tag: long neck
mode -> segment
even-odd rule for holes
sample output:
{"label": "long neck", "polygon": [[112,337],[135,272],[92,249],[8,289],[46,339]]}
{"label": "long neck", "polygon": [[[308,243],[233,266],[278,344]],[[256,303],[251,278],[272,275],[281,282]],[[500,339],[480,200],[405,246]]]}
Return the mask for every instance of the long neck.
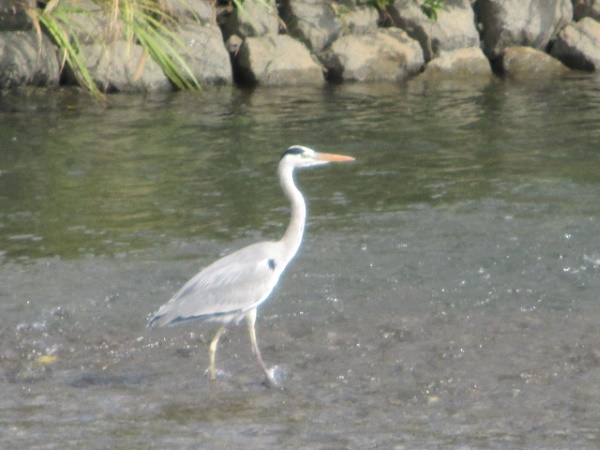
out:
{"label": "long neck", "polygon": [[284,163],[279,165],[278,169],[278,173],[281,186],[286,197],[289,201],[291,206],[291,219],[287,229],[283,237],[280,241],[286,252],[286,262],[290,261],[299,249],[303,235],[306,217],[306,205],[303,197],[301,193],[294,183],[293,173],[294,167]]}

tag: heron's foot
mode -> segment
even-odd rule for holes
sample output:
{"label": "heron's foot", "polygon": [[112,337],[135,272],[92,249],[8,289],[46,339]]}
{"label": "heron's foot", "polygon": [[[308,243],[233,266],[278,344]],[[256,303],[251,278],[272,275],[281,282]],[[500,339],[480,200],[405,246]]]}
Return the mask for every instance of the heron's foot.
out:
{"label": "heron's foot", "polygon": [[284,383],[288,378],[288,374],[287,370],[283,367],[279,366],[273,366],[265,371],[266,377],[264,383],[267,387],[282,388]]}

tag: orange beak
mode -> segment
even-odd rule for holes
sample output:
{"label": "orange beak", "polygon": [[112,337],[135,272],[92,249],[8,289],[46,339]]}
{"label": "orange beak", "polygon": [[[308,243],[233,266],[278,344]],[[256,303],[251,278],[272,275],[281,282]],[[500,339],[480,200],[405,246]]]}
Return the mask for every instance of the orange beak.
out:
{"label": "orange beak", "polygon": [[354,161],[355,159],[356,158],[344,155],[337,154],[323,153],[315,152],[315,159],[324,161],[333,162],[341,162]]}

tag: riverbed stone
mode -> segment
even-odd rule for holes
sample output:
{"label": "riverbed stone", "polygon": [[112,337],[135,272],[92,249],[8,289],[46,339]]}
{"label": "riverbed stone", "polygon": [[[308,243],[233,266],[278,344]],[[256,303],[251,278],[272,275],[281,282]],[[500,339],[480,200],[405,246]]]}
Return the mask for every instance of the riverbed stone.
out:
{"label": "riverbed stone", "polygon": [[569,69],[557,59],[540,50],[529,47],[519,46],[513,46],[505,49],[500,59],[500,70],[502,74],[508,77],[516,79],[530,79],[551,78],[569,73]]}
{"label": "riverbed stone", "polygon": [[183,59],[197,80],[203,85],[207,84],[228,85],[233,83],[232,69],[230,59],[222,37],[221,31],[217,25],[211,24],[203,24],[196,22],[190,22],[175,30],[174,33],[179,39],[184,46]]}
{"label": "riverbed stone", "polygon": [[432,60],[427,64],[423,76],[429,77],[436,76],[442,76],[445,78],[470,78],[478,76],[483,76],[490,77],[492,74],[490,63],[480,47],[471,47],[469,48],[464,48],[448,51],[442,51],[438,57]]}
{"label": "riverbed stone", "polygon": [[245,84],[269,86],[286,86],[319,85],[324,84],[322,68],[313,58],[307,48],[300,42],[287,35],[252,37],[246,38],[240,48],[235,59],[236,70],[240,80]]}
{"label": "riverbed stone", "polygon": [[157,63],[149,57],[142,46],[129,42],[120,40],[107,44],[94,44],[82,46],[82,52],[92,77],[99,89],[105,92],[133,92],[156,91],[167,91],[172,89],[172,85]]}
{"label": "riverbed stone", "polygon": [[387,11],[395,25],[405,30],[412,38],[417,40],[421,45],[426,63],[436,57],[440,52],[479,46],[479,35],[476,28],[474,14],[470,0],[448,0],[444,3],[435,20],[431,19],[425,15],[418,4],[413,0],[397,0],[388,6]]}
{"label": "riverbed stone", "polygon": [[569,67],[573,69],[592,71],[600,70],[600,22],[589,17],[585,17],[578,22],[570,24],[563,29],[558,35],[550,53]]}
{"label": "riverbed stone", "polygon": [[378,12],[370,5],[360,4],[353,0],[342,0],[338,2],[326,2],[322,0],[281,0],[281,14],[290,34],[296,37],[304,43],[315,53],[319,52],[341,36],[351,34],[367,34],[376,32],[379,18]]}
{"label": "riverbed stone", "polygon": [[492,59],[500,56],[505,48],[511,46],[528,46],[539,49],[545,49],[549,42],[556,37],[559,31],[571,21],[573,16],[573,9],[571,0],[478,0],[476,4],[477,14],[482,27],[482,36],[485,53]]}
{"label": "riverbed stone", "polygon": [[47,37],[34,31],[9,31],[0,33],[0,88],[12,88],[20,85],[53,86],[58,85],[60,72],[60,67],[57,55],[56,49]]}
{"label": "riverbed stone", "polygon": [[406,32],[398,28],[387,28],[368,35],[351,35],[343,36],[338,39],[319,56],[327,71],[327,78],[331,80],[346,81],[370,82],[375,81],[401,81],[412,75],[419,73],[423,66],[424,62],[422,49],[418,42],[408,36]]}

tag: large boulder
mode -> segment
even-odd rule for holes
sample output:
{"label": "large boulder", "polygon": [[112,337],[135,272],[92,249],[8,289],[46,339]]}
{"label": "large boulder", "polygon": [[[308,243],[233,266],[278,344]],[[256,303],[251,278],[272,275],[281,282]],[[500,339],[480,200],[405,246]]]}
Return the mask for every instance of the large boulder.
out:
{"label": "large boulder", "polygon": [[332,80],[357,81],[398,81],[403,80],[409,76],[419,73],[424,63],[423,54],[419,43],[407,35],[404,31],[397,28],[380,29],[376,33],[365,35],[352,35],[342,36],[321,54],[321,60],[327,70],[327,77]]}
{"label": "large boulder", "polygon": [[332,2],[320,0],[281,0],[281,14],[290,34],[296,37],[306,44],[314,52],[319,52],[329,45],[340,36],[350,34],[368,34],[376,31],[379,16],[375,8],[369,5],[361,5],[353,0],[344,0],[337,2]]}
{"label": "large boulder", "polygon": [[506,47],[515,46],[527,46],[539,49],[545,49],[548,44],[558,33],[565,26],[572,20],[573,11],[571,0],[477,0],[476,5],[478,15],[482,28],[482,37],[486,54],[492,59],[500,56]]}
{"label": "large boulder", "polygon": [[58,85],[60,72],[60,67],[55,48],[47,37],[32,31],[28,32],[22,31],[14,31],[10,32],[0,32],[0,88],[9,88],[24,85],[49,86]]}
{"label": "large boulder", "polygon": [[515,79],[524,80],[533,79],[538,80],[552,78],[562,75],[569,72],[568,68],[555,58],[540,50],[529,47],[516,46],[506,48],[501,56],[500,60],[499,69],[503,75]]}
{"label": "large boulder", "polygon": [[314,60],[306,47],[298,41],[287,35],[277,35],[275,36],[251,37],[245,39],[235,58],[238,77],[242,83],[252,85],[279,86],[322,85],[324,80],[321,66]]}
{"label": "large boulder", "polygon": [[594,71],[600,69],[600,23],[589,17],[586,17],[577,22],[567,26],[559,33],[550,53],[569,67],[574,69]]}
{"label": "large boulder", "polygon": [[184,47],[183,60],[194,76],[199,81],[201,85],[210,84],[232,84],[233,80],[232,69],[229,55],[225,47],[220,29],[217,25],[211,24],[207,24],[203,25],[197,22],[191,22],[173,31]]}
{"label": "large boulder", "polygon": [[82,46],[82,55],[86,60],[88,69],[94,81],[103,92],[132,92],[155,91],[167,91],[172,89],[171,83],[156,62],[149,58],[142,46],[121,40],[106,44],[94,44]]}
{"label": "large boulder", "polygon": [[417,3],[413,0],[397,0],[388,6],[387,11],[395,25],[403,29],[414,39],[420,42],[424,55],[425,61],[429,61],[441,53],[439,52],[479,46],[479,35],[476,28],[474,14],[470,0],[448,0],[444,3],[442,8],[437,14],[436,20],[431,19],[425,15]]}

